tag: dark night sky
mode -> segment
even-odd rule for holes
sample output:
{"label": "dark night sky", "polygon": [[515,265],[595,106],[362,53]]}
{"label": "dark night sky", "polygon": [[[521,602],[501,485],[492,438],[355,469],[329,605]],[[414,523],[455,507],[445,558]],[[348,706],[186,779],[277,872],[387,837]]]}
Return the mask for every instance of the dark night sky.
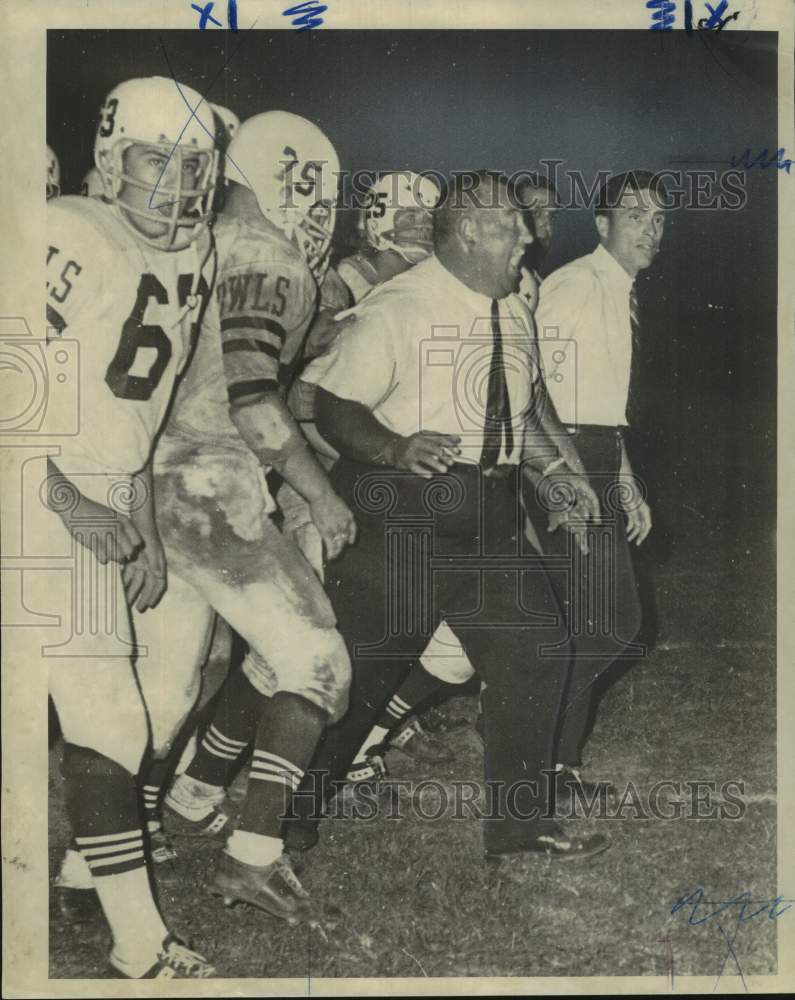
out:
{"label": "dark night sky", "polygon": [[[759,33],[687,36],[684,32],[558,31],[320,31],[307,32],[50,32],[48,54],[48,140],[61,158],[65,193],[76,192],[92,160],[95,115],[107,90],[132,76],[171,75],[244,117],[278,107],[309,117],[330,135],[344,169],[432,169],[444,172],[485,167],[509,171],[536,168],[541,158],[564,160],[563,169],[581,171],[590,179],[599,169],[728,168],[730,155],[776,147],[776,35]],[[689,504],[719,516],[759,511],[769,515],[775,484],[777,171],[754,168],[747,173],[748,204],[742,211],[676,211],[668,218],[662,252],[640,286],[649,367],[648,472],[665,492],[690,491]],[[580,208],[562,213],[547,270],[593,249],[596,240],[591,213]]]}

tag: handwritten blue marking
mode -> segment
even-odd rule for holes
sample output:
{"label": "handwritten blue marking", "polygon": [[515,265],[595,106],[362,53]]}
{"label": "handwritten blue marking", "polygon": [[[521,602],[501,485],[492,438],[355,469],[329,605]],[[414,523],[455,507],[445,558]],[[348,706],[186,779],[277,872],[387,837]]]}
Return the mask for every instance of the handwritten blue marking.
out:
{"label": "handwritten blue marking", "polygon": [[192,9],[196,10],[200,15],[199,26],[199,30],[206,30],[208,20],[220,28],[222,23],[214,17],[211,12],[215,2],[210,1],[202,7],[195,3],[191,4]]}
{"label": "handwritten blue marking", "polygon": [[735,168],[748,169],[758,165],[762,170],[775,165],[779,170],[785,170],[789,175],[793,164],[793,159],[785,158],[786,148],[780,148],[773,154],[766,148],[753,158],[749,147],[744,152],[740,157],[732,156],[730,162],[731,166]]}
{"label": "handwritten blue marking", "polygon": [[298,32],[310,30],[323,24],[323,20],[319,15],[323,14],[328,9],[327,5],[317,3],[312,0],[304,0],[304,2],[295,5],[283,11],[283,16],[294,18],[293,25]]}
{"label": "handwritten blue marking", "polygon": [[[223,27],[222,22],[212,15],[212,10],[215,5],[214,0],[209,0],[203,7],[196,3],[191,3],[191,7],[200,14],[199,25],[199,30],[206,30],[208,21],[218,27]],[[230,29],[235,32],[238,30],[237,13],[237,4],[236,0],[227,0],[227,18]]]}
{"label": "handwritten blue marking", "polygon": [[[687,923],[694,926],[706,923],[733,907],[740,906],[737,918],[738,925],[748,923],[761,914],[767,913],[769,920],[776,920],[793,907],[794,899],[789,899],[779,896],[772,900],[752,900],[750,891],[743,892],[731,900],[721,901],[704,901],[704,891],[702,887],[681,897],[670,910],[672,915],[688,907],[691,908]],[[699,908],[703,906],[715,907],[705,915],[699,916]],[[750,906],[759,907],[748,915],[745,909]],[[782,909],[778,909],[780,904],[785,904]]]}
{"label": "handwritten blue marking", "polygon": [[673,30],[674,22],[675,18],[676,4],[670,0],[647,0],[645,5],[647,9],[652,10],[652,23],[649,30],[657,30],[666,31]]}
{"label": "handwritten blue marking", "polygon": [[716,9],[708,3],[704,3],[710,15],[705,21],[703,27],[708,30],[722,26],[722,16],[728,7],[728,0],[721,0]]}
{"label": "handwritten blue marking", "polygon": [[684,24],[685,30],[688,35],[692,35],[693,31],[693,17],[692,0],[684,0]]}

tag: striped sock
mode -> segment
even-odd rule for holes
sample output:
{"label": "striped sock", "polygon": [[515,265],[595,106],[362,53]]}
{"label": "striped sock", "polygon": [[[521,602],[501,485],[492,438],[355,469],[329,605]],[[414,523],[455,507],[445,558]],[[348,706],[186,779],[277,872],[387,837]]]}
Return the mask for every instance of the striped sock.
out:
{"label": "striped sock", "polygon": [[254,752],[249,775],[249,783],[244,812],[240,825],[241,830],[274,838],[280,837],[282,821],[288,810],[290,800],[303,778],[304,771],[286,758],[269,751],[257,748]]}
{"label": "striped sock", "polygon": [[201,749],[207,753],[227,763],[235,762],[238,758],[247,744],[245,741],[235,740],[227,736],[213,723],[209,727],[205,733],[201,743]]}
{"label": "striped sock", "polygon": [[282,785],[293,791],[297,790],[304,773],[299,767],[284,758],[265,750],[255,749],[251,765],[249,778],[255,780],[262,780]]}
{"label": "striped sock", "polygon": [[201,740],[195,756],[185,771],[188,776],[210,785],[227,787],[242,754],[255,738],[258,723],[268,699],[255,689],[242,670],[238,669],[230,675],[224,685],[211,723]]}
{"label": "striped sock", "polygon": [[392,697],[388,703],[381,717],[378,721],[378,724],[385,725],[385,728],[392,728],[403,720],[405,716],[411,712],[412,706],[396,693]]}
{"label": "striped sock", "polygon": [[115,761],[87,748],[67,744],[64,755],[64,772],[66,779],[66,802],[76,844],[90,871],[114,940],[114,954],[145,971],[154,961],[167,932],[152,895],[144,850],[144,836],[140,821],[138,789],[133,775]]}
{"label": "striped sock", "polygon": [[144,784],[142,787],[142,794],[144,810],[148,828],[150,832],[160,828],[159,805],[160,787],[156,785]]}
{"label": "striped sock", "polygon": [[388,729],[392,729],[401,722],[428,698],[442,687],[442,682],[427,671],[422,664],[418,663],[413,666],[400,685],[377,720],[377,724]]}

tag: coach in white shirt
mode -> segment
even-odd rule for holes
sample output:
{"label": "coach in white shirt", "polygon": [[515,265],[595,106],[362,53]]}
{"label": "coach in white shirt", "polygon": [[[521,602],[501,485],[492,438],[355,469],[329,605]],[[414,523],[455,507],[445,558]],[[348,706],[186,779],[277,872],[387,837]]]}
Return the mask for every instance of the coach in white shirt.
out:
{"label": "coach in white shirt", "polygon": [[642,656],[643,648],[634,642],[640,628],[640,604],[627,542],[642,543],[651,529],[651,516],[642,485],[633,475],[623,433],[632,418],[633,355],[636,363],[640,327],[635,289],[635,276],[652,263],[660,247],[665,221],[661,189],[651,173],[637,170],[611,177],[598,192],[594,218],[600,241],[595,251],[560,268],[543,281],[535,320],[547,388],[562,423],[569,429],[602,507],[602,522],[590,527],[588,555],[567,543],[568,536],[545,535],[545,552],[570,555],[569,590],[569,619],[575,655],[558,750],[558,761],[565,766],[560,784],[584,784],[578,771],[593,701],[593,682],[615,659]]}
{"label": "coach in white shirt", "polygon": [[[556,443],[537,423],[538,372],[530,316],[517,292],[521,255],[531,236],[504,177],[486,173],[458,177],[435,216],[434,256],[374,290],[358,308],[357,320],[340,334],[327,355],[313,363],[303,377],[317,383],[316,424],[341,457],[330,475],[338,491],[353,504],[358,526],[358,543],[326,567],[326,586],[353,660],[354,675],[348,716],[327,732],[311,767],[327,781],[342,779],[375,716],[444,616],[487,688],[484,694],[485,770],[492,802],[483,827],[486,855],[516,864],[533,855],[569,859],[590,857],[609,846],[605,836],[569,837],[547,813],[545,770],[553,764],[554,738],[568,672],[566,629],[546,573],[538,560],[523,556],[524,517],[519,496],[520,462],[527,461],[546,490],[572,488],[582,509],[596,514],[598,504],[584,477],[567,469]],[[287,824],[287,848],[310,846],[317,834],[304,838]],[[293,804],[310,801],[308,776]]]}

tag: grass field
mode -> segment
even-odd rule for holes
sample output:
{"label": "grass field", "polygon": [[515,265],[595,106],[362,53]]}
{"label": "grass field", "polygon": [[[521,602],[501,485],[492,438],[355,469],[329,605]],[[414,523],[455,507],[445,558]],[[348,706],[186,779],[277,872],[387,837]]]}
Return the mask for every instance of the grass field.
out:
{"label": "grass field", "polygon": [[[608,833],[613,848],[588,864],[565,866],[539,861],[522,881],[498,877],[482,863],[478,821],[447,816],[426,822],[406,807],[404,819],[336,820],[323,824],[321,844],[311,853],[302,882],[323,906],[322,927],[295,931],[256,910],[240,907],[227,911],[203,890],[215,854],[210,845],[184,847],[179,860],[157,872],[162,905],[169,921],[217,964],[219,975],[232,977],[565,976],[739,975],[776,972],[776,923],[764,917],[736,929],[736,915],[722,921],[723,931],[734,938],[735,963],[716,921],[689,927],[686,913],[671,914],[672,905],[684,894],[703,886],[707,900],[725,900],[747,890],[758,900],[776,897],[776,760],[775,585],[773,544],[770,532],[705,526],[684,516],[675,549],[657,570],[655,590],[660,624],[656,647],[607,689],[587,752],[590,775],[634,784],[642,795],[658,781],[744,782],[745,812],[741,819],[637,819],[629,807],[623,819],[580,819],[579,827]],[[110,937],[102,924],[77,930],[53,914],[50,943],[52,977],[103,976]],[[444,737],[456,751],[456,763],[434,774],[396,754],[391,769],[395,778],[482,779],[481,745],[471,727]],[[53,752],[50,857],[53,874],[66,837],[56,748]],[[474,699],[458,698],[446,711],[475,720]]]}

